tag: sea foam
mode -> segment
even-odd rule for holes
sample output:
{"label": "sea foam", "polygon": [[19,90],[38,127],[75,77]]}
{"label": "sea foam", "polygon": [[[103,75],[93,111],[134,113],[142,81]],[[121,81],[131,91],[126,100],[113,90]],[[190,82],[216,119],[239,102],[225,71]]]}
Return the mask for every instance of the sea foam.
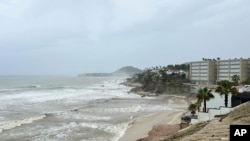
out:
{"label": "sea foam", "polygon": [[6,130],[14,128],[20,126],[24,124],[28,124],[34,122],[34,121],[43,119],[47,116],[45,115],[39,115],[41,116],[36,116],[27,118],[20,120],[6,121],[0,122],[0,133],[4,130]]}

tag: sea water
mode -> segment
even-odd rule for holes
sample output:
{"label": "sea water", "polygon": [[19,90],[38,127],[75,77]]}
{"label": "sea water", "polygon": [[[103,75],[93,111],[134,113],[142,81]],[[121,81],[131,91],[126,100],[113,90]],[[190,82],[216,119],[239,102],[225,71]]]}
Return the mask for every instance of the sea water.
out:
{"label": "sea water", "polygon": [[24,141],[28,140],[37,141],[108,141],[117,141],[125,132],[134,120],[152,113],[169,110],[177,110],[168,105],[165,100],[158,98],[142,98],[138,95],[132,93],[128,94],[129,89],[131,88],[120,84],[126,79],[119,77],[76,77],[54,76],[0,76],[0,141],[11,140],[15,140]]}

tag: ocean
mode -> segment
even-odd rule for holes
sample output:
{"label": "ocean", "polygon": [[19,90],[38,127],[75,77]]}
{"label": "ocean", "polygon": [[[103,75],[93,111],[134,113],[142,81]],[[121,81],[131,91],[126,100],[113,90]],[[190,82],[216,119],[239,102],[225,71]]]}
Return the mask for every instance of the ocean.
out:
{"label": "ocean", "polygon": [[118,141],[119,139],[132,124],[134,120],[157,112],[173,110],[177,110],[183,106],[173,103],[167,103],[166,100],[159,97],[144,97],[131,93],[128,94],[130,87],[119,84],[125,81],[126,78],[120,77],[82,77],[60,76],[0,76],[0,141],[10,141],[14,140],[23,141]]}

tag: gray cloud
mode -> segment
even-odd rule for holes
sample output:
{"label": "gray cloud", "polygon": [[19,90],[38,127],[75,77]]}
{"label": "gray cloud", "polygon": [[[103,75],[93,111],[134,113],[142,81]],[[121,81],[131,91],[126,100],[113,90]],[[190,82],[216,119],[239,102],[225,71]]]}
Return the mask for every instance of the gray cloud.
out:
{"label": "gray cloud", "polygon": [[203,57],[220,57],[225,59],[239,57],[249,58],[249,49],[250,19],[250,12],[249,8],[250,4],[249,0],[208,0],[210,1],[162,0],[81,0],[70,1],[62,0],[28,0],[24,1],[18,0],[1,0],[0,5],[0,63],[1,67],[0,74],[75,74],[85,72],[109,72],[125,65],[133,65],[137,67],[143,68],[156,65],[164,65],[188,62],[188,61],[199,60]]}

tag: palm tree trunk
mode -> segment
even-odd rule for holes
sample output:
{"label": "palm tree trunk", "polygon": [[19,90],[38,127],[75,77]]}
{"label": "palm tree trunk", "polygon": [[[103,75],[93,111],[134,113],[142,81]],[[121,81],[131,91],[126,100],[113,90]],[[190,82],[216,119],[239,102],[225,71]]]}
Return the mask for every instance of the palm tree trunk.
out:
{"label": "palm tree trunk", "polygon": [[206,112],[206,100],[204,98],[204,103],[203,112]]}
{"label": "palm tree trunk", "polygon": [[225,94],[225,107],[228,107],[228,94]]}

